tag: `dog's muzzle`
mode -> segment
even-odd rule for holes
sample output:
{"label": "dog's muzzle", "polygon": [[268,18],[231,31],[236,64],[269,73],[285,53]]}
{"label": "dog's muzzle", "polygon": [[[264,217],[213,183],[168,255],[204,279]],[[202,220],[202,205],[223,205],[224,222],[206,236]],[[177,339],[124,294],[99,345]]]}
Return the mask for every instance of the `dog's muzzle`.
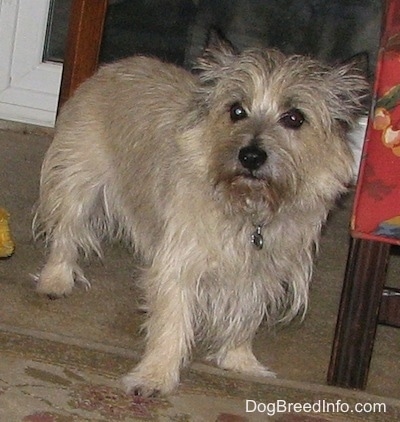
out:
{"label": "dog's muzzle", "polygon": [[240,162],[243,167],[250,171],[254,171],[258,169],[266,162],[267,158],[267,154],[264,150],[259,147],[255,145],[252,145],[241,148],[239,152],[238,158]]}

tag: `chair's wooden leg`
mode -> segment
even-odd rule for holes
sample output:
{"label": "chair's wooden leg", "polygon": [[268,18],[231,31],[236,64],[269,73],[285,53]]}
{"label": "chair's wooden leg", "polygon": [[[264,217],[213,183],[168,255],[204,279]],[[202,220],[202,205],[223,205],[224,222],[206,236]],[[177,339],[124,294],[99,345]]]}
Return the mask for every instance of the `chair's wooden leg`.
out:
{"label": "chair's wooden leg", "polygon": [[352,239],[350,247],[340,305],[328,374],[328,384],[343,387],[362,389],[366,386],[369,368],[378,320],[379,309],[386,276],[387,265],[389,256],[390,245],[385,243],[358,239]]}
{"label": "chair's wooden leg", "polygon": [[108,0],[99,0],[95,1],[87,0],[73,0],[72,2],[64,63],[63,72],[59,102],[59,107],[71,96],[74,91],[82,82],[93,74],[97,67]]}

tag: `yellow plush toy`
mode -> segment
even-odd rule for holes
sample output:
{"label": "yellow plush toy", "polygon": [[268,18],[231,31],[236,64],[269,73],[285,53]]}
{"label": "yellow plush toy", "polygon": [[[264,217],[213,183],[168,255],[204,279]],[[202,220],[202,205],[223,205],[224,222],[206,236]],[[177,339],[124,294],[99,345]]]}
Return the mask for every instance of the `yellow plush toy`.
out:
{"label": "yellow plush toy", "polygon": [[0,208],[0,257],[7,257],[11,255],[14,251],[15,246],[11,238],[10,230],[8,224],[9,214],[5,209]]}

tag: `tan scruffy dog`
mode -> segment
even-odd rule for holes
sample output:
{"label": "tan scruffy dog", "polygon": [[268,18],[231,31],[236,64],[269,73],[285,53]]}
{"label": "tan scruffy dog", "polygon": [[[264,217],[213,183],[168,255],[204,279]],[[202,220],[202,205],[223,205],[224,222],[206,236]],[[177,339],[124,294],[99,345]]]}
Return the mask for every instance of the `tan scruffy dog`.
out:
{"label": "tan scruffy dog", "polygon": [[127,390],[144,395],[169,392],[177,386],[181,367],[187,363],[194,343],[205,345],[207,358],[223,368],[248,374],[269,376],[273,374],[256,360],[252,352],[252,338],[264,317],[269,324],[289,320],[306,309],[313,257],[322,224],[335,199],[351,178],[352,157],[345,138],[346,128],[360,111],[360,101],[366,90],[364,79],[349,66],[332,68],[303,57],[287,56],[273,50],[247,50],[240,54],[218,39],[210,45],[199,59],[195,74],[147,57],[134,57],[106,66],[82,85],[64,107],[58,120],[55,138],[45,158],[42,170],[40,197],[35,223],[38,233],[45,233],[50,246],[48,261],[38,277],[37,291],[55,297],[70,294],[76,281],[89,284],[77,262],[79,252],[101,254],[100,241],[107,236],[116,236],[131,242],[146,264],[140,280],[149,312],[146,324],[147,342],[143,360],[123,379]]}

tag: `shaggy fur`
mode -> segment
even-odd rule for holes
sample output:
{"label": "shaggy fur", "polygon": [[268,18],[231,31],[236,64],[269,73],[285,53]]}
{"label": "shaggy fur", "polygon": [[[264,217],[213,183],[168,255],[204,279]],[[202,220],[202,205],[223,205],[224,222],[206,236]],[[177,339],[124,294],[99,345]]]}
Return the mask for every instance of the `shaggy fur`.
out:
{"label": "shaggy fur", "polygon": [[[332,68],[300,56],[285,56],[274,50],[249,50],[236,54],[226,42],[218,41],[206,49],[193,73],[152,58],[135,57],[105,66],[81,86],[64,107],[58,119],[55,138],[43,162],[39,203],[35,220],[36,233],[45,235],[50,248],[48,260],[38,277],[37,292],[56,297],[70,294],[76,281],[90,285],[77,263],[79,252],[101,254],[101,239],[110,236],[129,240],[146,264],[139,281],[150,312],[146,324],[147,342],[143,360],[123,379],[127,390],[146,395],[169,392],[177,386],[181,367],[187,363],[194,343],[204,344],[208,358],[223,368],[258,375],[274,375],[253,356],[251,342],[263,318],[270,324],[289,320],[306,309],[313,257],[322,225],[337,195],[343,191],[351,177],[352,157],[345,138],[345,128],[356,117],[366,87],[363,78],[349,66]],[[253,239],[258,230],[258,242]]]}

